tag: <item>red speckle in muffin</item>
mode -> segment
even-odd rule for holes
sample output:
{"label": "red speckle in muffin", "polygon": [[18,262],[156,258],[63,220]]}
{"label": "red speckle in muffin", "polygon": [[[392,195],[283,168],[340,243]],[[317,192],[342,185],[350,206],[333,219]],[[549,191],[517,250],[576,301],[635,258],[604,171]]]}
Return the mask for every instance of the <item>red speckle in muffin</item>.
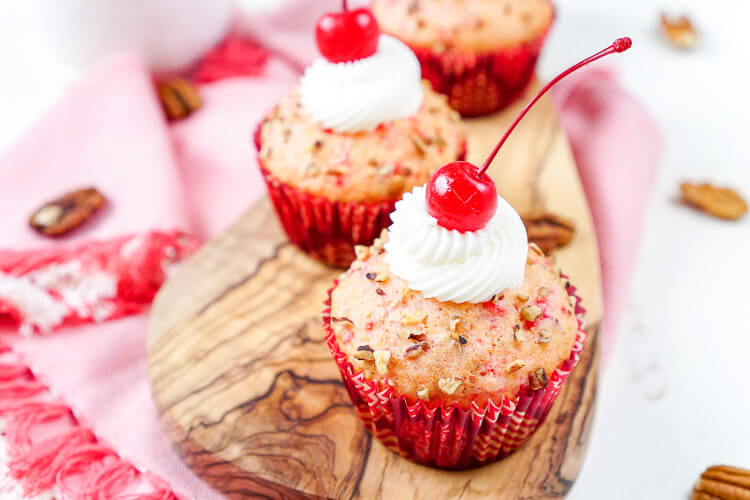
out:
{"label": "red speckle in muffin", "polygon": [[496,303],[491,301],[489,301],[484,303],[483,302],[482,306],[493,314],[502,316],[503,315],[504,315],[506,311],[503,307]]}

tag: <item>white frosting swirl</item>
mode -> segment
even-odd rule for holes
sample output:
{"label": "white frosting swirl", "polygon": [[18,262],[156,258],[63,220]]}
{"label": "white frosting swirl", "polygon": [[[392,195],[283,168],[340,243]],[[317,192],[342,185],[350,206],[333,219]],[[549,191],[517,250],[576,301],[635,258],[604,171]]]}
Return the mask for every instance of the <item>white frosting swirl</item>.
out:
{"label": "white frosting swirl", "polygon": [[304,110],[311,115],[313,120],[338,133],[350,133],[374,130],[381,123],[411,116],[419,110],[424,99],[420,65],[414,53],[404,44],[395,38],[387,35],[380,35],[376,53],[369,57],[350,62],[332,63],[321,57],[315,60],[307,69],[300,83],[301,104]]}
{"label": "white frosting swirl", "polygon": [[517,288],[523,284],[528,248],[525,226],[517,212],[503,199],[499,197],[496,213],[485,227],[476,231],[463,233],[441,227],[427,211],[424,186],[420,186],[405,194],[402,200],[396,203],[396,210],[390,215],[393,222],[389,229],[389,238],[385,245],[386,252],[385,259],[394,274],[406,281],[411,289],[421,291],[425,297],[445,301],[478,303],[488,301],[496,294],[507,288]]}

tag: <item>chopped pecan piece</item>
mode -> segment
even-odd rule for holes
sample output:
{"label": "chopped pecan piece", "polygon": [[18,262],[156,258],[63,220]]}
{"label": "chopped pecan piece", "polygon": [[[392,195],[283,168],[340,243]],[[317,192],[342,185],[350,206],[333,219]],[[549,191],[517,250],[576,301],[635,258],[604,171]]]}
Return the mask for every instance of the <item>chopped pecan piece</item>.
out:
{"label": "chopped pecan piece", "polygon": [[100,192],[93,188],[87,188],[71,192],[45,204],[34,212],[29,219],[29,225],[38,232],[46,236],[60,236],[65,235],[85,222],[100,208],[106,203],[106,199]]}
{"label": "chopped pecan piece", "polygon": [[427,151],[427,145],[425,141],[419,136],[415,134],[410,134],[410,138],[419,158],[423,158]]}
{"label": "chopped pecan piece", "polygon": [[424,342],[419,342],[408,347],[405,353],[405,357],[409,359],[413,359],[417,357],[423,353],[425,344]]}
{"label": "chopped pecan piece", "polygon": [[157,84],[157,91],[163,107],[167,116],[171,120],[183,119],[198,109],[202,106],[202,100],[196,88],[184,78],[174,77],[163,80]]}
{"label": "chopped pecan piece", "polygon": [[525,307],[521,310],[521,317],[525,320],[531,322],[535,321],[542,313],[542,310],[538,306],[534,305],[530,305]]}
{"label": "chopped pecan piece", "polygon": [[551,335],[548,330],[544,329],[540,329],[538,333],[539,333],[539,337],[537,341],[537,343],[549,343],[551,340]]}
{"label": "chopped pecan piece", "polygon": [[569,243],[573,236],[575,229],[572,221],[554,214],[546,213],[547,214],[528,215],[523,217],[523,221],[526,227],[529,242],[536,244],[544,253],[548,253]]}
{"label": "chopped pecan piece", "polygon": [[682,199],[685,203],[702,210],[716,217],[728,220],[736,220],[743,216],[748,210],[748,206],[744,199],[735,191],[729,188],[723,187],[717,187],[707,183],[699,184],[694,184],[686,182],[681,184]]}
{"label": "chopped pecan piece", "polygon": [[424,334],[417,334],[411,333],[413,334],[409,334],[408,339],[414,341],[418,342],[422,342],[426,340],[426,335]]}
{"label": "chopped pecan piece", "polygon": [[546,389],[548,384],[548,379],[544,368],[540,368],[531,373],[528,375],[529,387],[532,391],[536,391],[542,389]]}
{"label": "chopped pecan piece", "polygon": [[457,330],[458,325],[460,322],[460,318],[456,316],[451,316],[449,320],[449,327],[452,332],[456,332]]}
{"label": "chopped pecan piece", "polygon": [[522,368],[526,365],[524,361],[520,359],[515,359],[507,368],[507,372],[510,373]]}
{"label": "chopped pecan piece", "polygon": [[354,353],[354,357],[359,360],[365,361],[369,361],[374,359],[373,350],[369,345],[363,345],[358,347],[356,352]]}
{"label": "chopped pecan piece", "polygon": [[425,316],[417,316],[409,314],[404,314],[401,318],[401,324],[405,326],[409,326],[414,325],[420,323],[424,320]]}
{"label": "chopped pecan piece", "polygon": [[374,356],[376,368],[379,374],[386,374],[388,370],[388,365],[390,361],[391,357],[391,353],[387,350],[375,350],[373,354]]}
{"label": "chopped pecan piece", "polygon": [[331,317],[331,321],[335,323],[339,322],[353,326],[354,324],[352,320],[347,317]]}
{"label": "chopped pecan piece", "polygon": [[369,280],[376,282],[383,282],[387,281],[388,277],[389,276],[385,273],[381,273],[369,272],[365,274],[365,277]]}
{"label": "chopped pecan piece", "polygon": [[542,250],[535,242],[531,241],[529,241],[529,248],[539,255],[544,256],[544,252]]}
{"label": "chopped pecan piece", "polygon": [[348,171],[346,167],[342,165],[332,165],[327,168],[325,173],[329,175],[337,176],[341,176],[347,174]]}
{"label": "chopped pecan piece", "polygon": [[366,260],[370,255],[370,249],[368,246],[360,245],[355,245],[354,248],[355,253],[357,260]]}
{"label": "chopped pecan piece", "polygon": [[438,380],[438,386],[445,394],[451,395],[455,392],[462,382],[454,377],[450,378],[442,378]]}

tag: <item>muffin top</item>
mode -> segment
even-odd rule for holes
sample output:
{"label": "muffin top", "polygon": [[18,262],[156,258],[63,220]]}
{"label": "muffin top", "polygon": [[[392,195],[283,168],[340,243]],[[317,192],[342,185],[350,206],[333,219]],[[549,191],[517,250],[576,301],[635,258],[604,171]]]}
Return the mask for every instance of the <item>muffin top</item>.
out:
{"label": "muffin top", "polygon": [[549,0],[373,0],[372,9],[382,30],[400,38],[411,46],[430,48],[439,52],[451,50],[478,52],[495,50],[514,46],[534,39],[544,34],[551,24],[554,16],[554,10]]}
{"label": "muffin top", "polygon": [[578,324],[574,311],[574,298],[567,293],[567,284],[551,261],[534,245],[530,245],[525,268],[525,278],[522,286],[504,290],[487,303],[458,303],[425,298],[421,292],[411,290],[406,282],[391,272],[385,260],[387,235],[383,235],[372,247],[357,247],[358,258],[340,278],[331,298],[331,324],[340,348],[357,371],[363,372],[368,379],[391,385],[400,394],[415,402],[419,399],[429,402],[430,406],[454,403],[468,409],[473,401],[481,405],[490,400],[499,404],[503,397],[516,398],[522,385],[529,385],[532,379],[543,383],[570,354],[577,336]]}
{"label": "muffin top", "polygon": [[314,121],[301,105],[299,89],[295,89],[274,108],[261,127],[259,137],[261,146],[259,157],[263,165],[274,177],[303,191],[337,201],[375,202],[397,200],[405,191],[425,183],[437,168],[458,158],[464,153],[465,141],[458,114],[449,107],[444,96],[434,93],[425,81],[423,104],[413,116],[384,123],[371,132],[335,133]]}

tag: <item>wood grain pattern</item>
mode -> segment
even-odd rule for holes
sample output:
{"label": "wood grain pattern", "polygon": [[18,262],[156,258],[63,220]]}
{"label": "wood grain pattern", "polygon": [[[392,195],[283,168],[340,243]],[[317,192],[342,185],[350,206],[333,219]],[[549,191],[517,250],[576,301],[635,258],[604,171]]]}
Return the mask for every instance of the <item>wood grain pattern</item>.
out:
{"label": "wood grain pattern", "polygon": [[[199,251],[170,278],[157,297],[152,314],[148,349],[149,371],[154,395],[166,432],[183,458],[198,475],[231,498],[459,498],[563,498],[577,475],[585,451],[596,394],[601,293],[596,242],[587,205],[568,146],[551,104],[543,100],[516,132],[490,170],[501,194],[521,212],[551,210],[575,220],[577,232],[571,245],[558,253],[558,258],[584,298],[590,334],[582,361],[569,379],[546,421],[528,443],[508,459],[479,469],[457,472],[438,471],[411,463],[386,450],[362,429],[326,346],[320,316],[326,292],[337,273],[302,254],[284,239],[267,198],[256,203],[228,230]],[[473,161],[480,161],[516,112],[512,111],[468,123]]]}

